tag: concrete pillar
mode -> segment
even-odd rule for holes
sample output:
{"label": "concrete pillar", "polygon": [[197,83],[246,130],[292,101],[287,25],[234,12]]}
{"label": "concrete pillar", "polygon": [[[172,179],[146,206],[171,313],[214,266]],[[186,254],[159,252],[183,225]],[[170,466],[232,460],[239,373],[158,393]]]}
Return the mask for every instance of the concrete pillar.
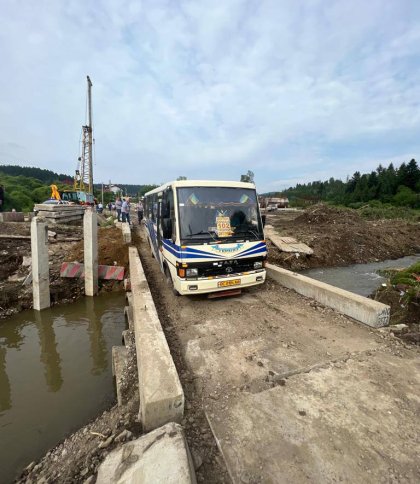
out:
{"label": "concrete pillar", "polygon": [[84,216],[84,267],[85,289],[85,294],[88,296],[95,296],[98,292],[98,246],[97,223],[97,214],[90,208],[86,208]]}
{"label": "concrete pillar", "polygon": [[31,224],[31,246],[32,266],[33,288],[33,308],[36,310],[41,310],[50,307],[49,269],[48,242],[48,227],[46,223],[40,221],[37,217],[33,217]]}

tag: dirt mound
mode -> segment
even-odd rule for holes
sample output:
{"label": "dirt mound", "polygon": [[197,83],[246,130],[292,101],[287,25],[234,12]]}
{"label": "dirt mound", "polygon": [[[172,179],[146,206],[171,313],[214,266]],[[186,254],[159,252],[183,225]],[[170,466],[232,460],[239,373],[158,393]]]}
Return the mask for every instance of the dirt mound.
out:
{"label": "dirt mound", "polygon": [[280,252],[276,247],[269,243],[269,260],[273,263],[292,270],[300,270],[309,268],[343,266],[359,263],[364,263],[397,258],[420,253],[420,224],[401,220],[363,220],[356,211],[319,204],[308,209],[297,217],[291,220],[283,216],[280,211],[270,216],[268,223],[272,224],[279,235],[295,238],[311,247],[314,251],[313,255],[307,256]]}
{"label": "dirt mound", "polygon": [[364,222],[360,217],[357,212],[330,206],[323,204],[318,204],[309,208],[301,215],[295,219],[295,223],[300,224],[341,224],[350,225],[363,224]]}
{"label": "dirt mound", "polygon": [[[100,265],[114,265],[123,266],[127,271],[129,263],[127,246],[123,245],[121,232],[118,228],[112,227],[106,227],[98,229],[98,257]],[[82,240],[74,245],[67,257],[67,261],[71,262],[74,261],[83,262],[84,245]]]}

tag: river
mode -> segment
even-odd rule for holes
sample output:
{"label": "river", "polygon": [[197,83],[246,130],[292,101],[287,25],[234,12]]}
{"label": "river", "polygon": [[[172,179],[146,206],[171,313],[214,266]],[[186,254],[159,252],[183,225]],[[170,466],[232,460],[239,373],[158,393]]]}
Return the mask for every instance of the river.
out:
{"label": "river", "polygon": [[30,462],[39,458],[65,437],[94,418],[115,401],[115,396],[111,368],[111,346],[121,344],[121,334],[125,326],[123,309],[125,304],[123,293],[111,293],[92,298],[84,298],[70,305],[57,306],[40,312],[27,310],[0,323],[0,483],[9,482]]}
{"label": "river", "polygon": [[413,256],[407,256],[399,259],[363,264],[359,264],[343,267],[319,268],[302,271],[301,274],[332,285],[364,296],[368,296],[381,286],[381,284],[386,282],[387,278],[380,275],[377,271],[389,268],[406,268],[420,260],[420,254]]}

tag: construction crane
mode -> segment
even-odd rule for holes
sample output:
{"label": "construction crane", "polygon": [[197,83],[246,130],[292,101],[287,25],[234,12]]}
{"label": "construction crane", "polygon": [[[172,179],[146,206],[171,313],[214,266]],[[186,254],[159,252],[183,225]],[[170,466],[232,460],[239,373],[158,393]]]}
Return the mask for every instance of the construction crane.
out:
{"label": "construction crane", "polygon": [[79,163],[79,168],[76,172],[76,175],[74,181],[74,189],[87,192],[93,195],[93,136],[92,113],[92,83],[89,76],[87,76],[87,124],[82,127],[82,151],[81,155],[78,159]]}
{"label": "construction crane", "polygon": [[[59,193],[62,201],[67,201],[71,203],[86,205],[94,205],[93,188],[93,135],[92,112],[92,98],[91,93],[92,83],[88,75],[87,77],[87,124],[82,126],[82,151],[81,155],[78,159],[78,167],[75,172],[73,190],[65,190]],[[57,198],[53,191],[51,198]]]}

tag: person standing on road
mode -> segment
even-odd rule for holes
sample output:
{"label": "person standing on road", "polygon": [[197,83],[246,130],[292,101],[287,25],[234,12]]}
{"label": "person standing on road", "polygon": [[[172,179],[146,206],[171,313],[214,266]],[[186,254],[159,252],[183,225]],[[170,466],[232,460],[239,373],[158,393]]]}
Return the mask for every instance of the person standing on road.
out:
{"label": "person standing on road", "polygon": [[118,222],[121,222],[122,204],[121,200],[118,196],[116,199],[115,205],[117,213],[117,218]]}
{"label": "person standing on road", "polygon": [[2,212],[4,208],[4,189],[3,185],[0,185],[0,212]]}
{"label": "person standing on road", "polygon": [[144,208],[141,200],[140,199],[137,205],[137,208],[138,220],[139,223],[140,225],[143,218]]}
{"label": "person standing on road", "polygon": [[126,199],[124,198],[122,198],[121,215],[121,220],[124,224],[126,221],[126,210],[127,206],[126,203]]}
{"label": "person standing on road", "polygon": [[130,225],[131,225],[130,216],[130,211],[131,207],[130,202],[130,198],[128,197],[127,196],[124,203],[123,204],[123,208],[125,202],[125,221]]}

